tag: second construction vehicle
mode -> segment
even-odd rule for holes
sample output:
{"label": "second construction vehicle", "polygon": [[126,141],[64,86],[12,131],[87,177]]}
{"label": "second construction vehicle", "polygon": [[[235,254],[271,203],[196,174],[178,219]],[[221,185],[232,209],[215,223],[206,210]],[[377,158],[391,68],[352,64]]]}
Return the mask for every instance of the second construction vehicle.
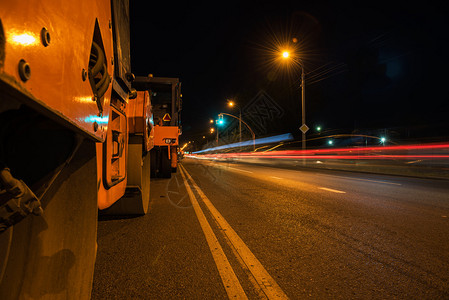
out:
{"label": "second construction vehicle", "polygon": [[147,94],[151,101],[154,127],[153,130],[153,147],[150,152],[151,158],[151,176],[169,178],[172,172],[176,172],[178,161],[179,135],[181,134],[180,117],[180,113],[182,106],[181,84],[178,78],[153,77],[151,74],[147,77],[137,77],[133,82],[133,86],[137,91],[138,95],[143,93]]}

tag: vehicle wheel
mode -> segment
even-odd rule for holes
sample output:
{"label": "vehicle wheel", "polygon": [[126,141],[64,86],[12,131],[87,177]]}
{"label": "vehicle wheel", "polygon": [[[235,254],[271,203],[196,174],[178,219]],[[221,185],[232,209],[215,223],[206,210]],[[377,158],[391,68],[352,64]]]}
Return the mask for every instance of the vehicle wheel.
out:
{"label": "vehicle wheel", "polygon": [[171,178],[171,162],[169,158],[168,157],[168,149],[162,149],[161,152],[161,166],[160,171],[161,177],[166,178]]}
{"label": "vehicle wheel", "polygon": [[151,178],[155,178],[157,177],[158,169],[158,151],[154,148],[150,150],[150,151],[147,155],[151,156],[150,157],[151,162],[150,165],[150,170]]}
{"label": "vehicle wheel", "polygon": [[145,215],[148,210],[150,194],[150,186],[151,158],[149,152],[143,155],[142,150],[142,142],[138,143],[130,143],[128,146],[128,153],[127,184],[125,195],[109,208],[101,211],[101,215]]}
{"label": "vehicle wheel", "polygon": [[[97,176],[95,150],[95,143],[85,140],[69,163],[64,168],[40,200],[44,211],[42,216],[29,216],[0,236],[0,248],[5,247],[4,240],[8,241],[6,245],[8,254],[4,266],[0,266],[0,270],[5,269],[0,286],[0,299],[39,299],[43,298],[62,299],[90,299],[96,254],[97,203]],[[0,251],[4,258],[6,257],[5,251]]]}

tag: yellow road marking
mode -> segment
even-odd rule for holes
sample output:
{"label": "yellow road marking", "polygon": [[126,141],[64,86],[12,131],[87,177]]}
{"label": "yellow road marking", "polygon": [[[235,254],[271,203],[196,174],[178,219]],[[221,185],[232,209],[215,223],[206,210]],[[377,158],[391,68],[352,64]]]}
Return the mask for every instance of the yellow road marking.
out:
{"label": "yellow road marking", "polygon": [[212,216],[216,221],[235,249],[254,277],[256,281],[267,297],[269,299],[288,299],[287,296],[275,281],[269,274],[260,262],[228,223],[213,205],[207,197],[202,191],[184,167],[181,164],[181,169],[183,169],[187,177],[190,181],[203,202],[209,210]]}
{"label": "yellow road marking", "polygon": [[185,185],[193,207],[202,229],[220,275],[227,294],[229,298],[240,299],[248,299],[239,281],[214,233],[203,212],[194,194],[187,181],[181,165],[181,174],[184,180]]}

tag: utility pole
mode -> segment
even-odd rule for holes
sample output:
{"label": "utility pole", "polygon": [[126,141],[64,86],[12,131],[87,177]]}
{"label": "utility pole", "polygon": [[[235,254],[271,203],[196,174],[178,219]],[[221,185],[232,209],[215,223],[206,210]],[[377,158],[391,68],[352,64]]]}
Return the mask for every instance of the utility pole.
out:
{"label": "utility pole", "polygon": [[216,129],[216,134],[217,132],[216,139],[216,145],[218,148],[219,144],[219,129],[217,124]]}
{"label": "utility pole", "polygon": [[302,71],[301,76],[301,82],[302,106],[302,122],[301,126],[302,136],[302,150],[306,150],[306,132],[308,129],[305,124],[306,124],[305,109],[305,75],[304,66],[301,66]]}

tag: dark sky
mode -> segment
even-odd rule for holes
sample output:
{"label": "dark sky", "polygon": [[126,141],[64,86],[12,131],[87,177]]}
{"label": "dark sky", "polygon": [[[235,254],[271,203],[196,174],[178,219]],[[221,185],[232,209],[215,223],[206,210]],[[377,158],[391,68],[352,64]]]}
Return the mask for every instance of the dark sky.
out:
{"label": "dark sky", "polygon": [[[226,99],[235,99],[241,106],[244,120],[255,127],[259,136],[290,132],[298,135],[301,121],[299,78],[302,69],[277,60],[276,52],[283,45],[288,45],[304,65],[306,73],[306,99],[307,125],[312,128],[319,124],[325,129],[348,133],[381,130],[395,131],[398,139],[423,136],[448,136],[449,98],[449,15],[443,3],[426,1],[413,4],[408,1],[358,1],[353,3],[338,1],[243,1],[186,1],[182,4],[168,2],[130,1],[132,71],[137,75],[152,74],[163,77],[178,77],[182,80],[183,106],[182,117],[184,139],[199,138],[208,133],[209,119],[216,117],[219,112],[238,113],[226,107]],[[259,112],[262,119],[253,117]]]}

